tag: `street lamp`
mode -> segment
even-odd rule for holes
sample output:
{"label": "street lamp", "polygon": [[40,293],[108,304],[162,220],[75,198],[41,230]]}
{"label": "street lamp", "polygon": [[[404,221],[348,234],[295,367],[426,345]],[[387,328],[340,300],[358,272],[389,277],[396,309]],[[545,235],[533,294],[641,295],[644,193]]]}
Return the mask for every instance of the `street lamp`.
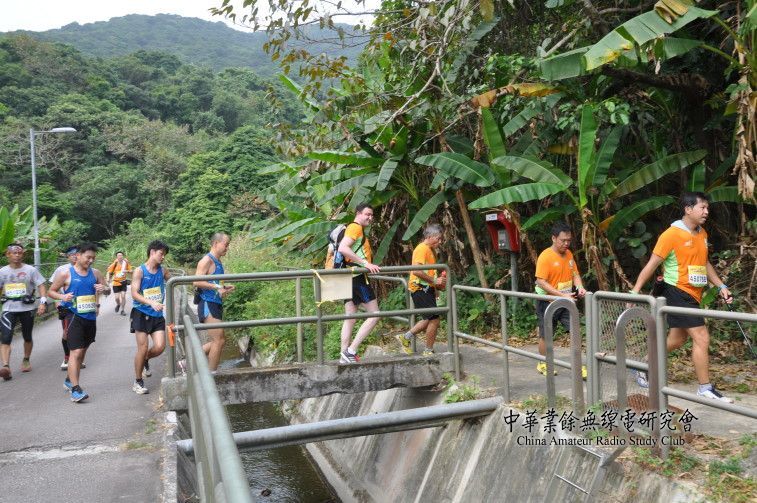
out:
{"label": "street lamp", "polygon": [[35,152],[35,136],[50,133],[75,133],[76,129],[72,127],[59,127],[44,131],[36,131],[30,127],[31,167],[32,179],[33,214],[34,234],[34,267],[39,271],[41,262],[39,242],[39,233],[37,209],[36,171]]}

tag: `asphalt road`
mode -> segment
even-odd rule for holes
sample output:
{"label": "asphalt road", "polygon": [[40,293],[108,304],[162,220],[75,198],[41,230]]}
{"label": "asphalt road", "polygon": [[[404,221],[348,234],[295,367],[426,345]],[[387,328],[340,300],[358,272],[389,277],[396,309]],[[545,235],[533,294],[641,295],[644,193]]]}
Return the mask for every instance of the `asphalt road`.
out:
{"label": "asphalt road", "polygon": [[[56,317],[35,324],[33,336],[35,345],[31,356],[32,372],[22,373],[19,369],[23,352],[21,335],[14,336],[10,364],[14,379],[0,382],[0,502],[74,501],[81,502],[108,502],[112,501],[153,502],[160,500],[161,489],[160,472],[161,453],[160,449],[162,414],[158,413],[160,378],[163,374],[164,356],[151,363],[153,376],[144,380],[151,394],[137,395],[132,391],[135,342],[130,330],[128,317],[114,313],[115,301],[112,295],[105,299],[97,324],[97,336],[86,357],[87,368],[81,370],[80,385],[91,397],[82,403],[72,403],[62,383],[67,374],[59,369],[63,355],[60,339],[60,324]],[[126,304],[131,308],[131,298]]]}

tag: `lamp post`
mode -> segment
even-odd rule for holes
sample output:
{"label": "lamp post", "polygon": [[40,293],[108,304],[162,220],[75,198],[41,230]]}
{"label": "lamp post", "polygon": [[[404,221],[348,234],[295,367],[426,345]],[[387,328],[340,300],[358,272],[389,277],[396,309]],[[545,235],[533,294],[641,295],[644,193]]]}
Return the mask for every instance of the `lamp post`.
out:
{"label": "lamp post", "polygon": [[76,129],[72,127],[59,127],[44,131],[36,131],[30,127],[30,134],[31,162],[32,184],[33,211],[34,243],[34,267],[39,271],[41,260],[40,254],[39,239],[38,212],[37,207],[36,169],[35,150],[35,136],[50,133],[75,133]]}

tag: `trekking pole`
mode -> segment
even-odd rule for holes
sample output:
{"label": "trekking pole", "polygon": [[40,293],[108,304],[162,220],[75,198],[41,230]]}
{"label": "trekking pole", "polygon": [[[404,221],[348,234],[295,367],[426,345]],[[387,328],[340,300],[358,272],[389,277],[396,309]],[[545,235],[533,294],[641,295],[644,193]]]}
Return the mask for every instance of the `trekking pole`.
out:
{"label": "trekking pole", "polygon": [[[743,328],[740,322],[736,320],[736,323],[740,330],[747,346],[749,347],[752,358],[757,358],[757,354],[755,352],[751,339],[747,334]],[[730,303],[726,301],[732,299],[732,296],[725,299],[727,308],[728,307],[729,311],[733,312],[734,311]]]}

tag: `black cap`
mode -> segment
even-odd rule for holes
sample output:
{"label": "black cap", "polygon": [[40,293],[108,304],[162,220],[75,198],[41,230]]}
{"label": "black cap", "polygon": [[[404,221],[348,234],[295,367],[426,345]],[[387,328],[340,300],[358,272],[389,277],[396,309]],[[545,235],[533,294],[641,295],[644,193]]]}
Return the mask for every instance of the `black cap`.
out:
{"label": "black cap", "polygon": [[71,246],[65,250],[64,254],[68,256],[69,255],[76,254],[78,251],[78,247],[76,246]]}

